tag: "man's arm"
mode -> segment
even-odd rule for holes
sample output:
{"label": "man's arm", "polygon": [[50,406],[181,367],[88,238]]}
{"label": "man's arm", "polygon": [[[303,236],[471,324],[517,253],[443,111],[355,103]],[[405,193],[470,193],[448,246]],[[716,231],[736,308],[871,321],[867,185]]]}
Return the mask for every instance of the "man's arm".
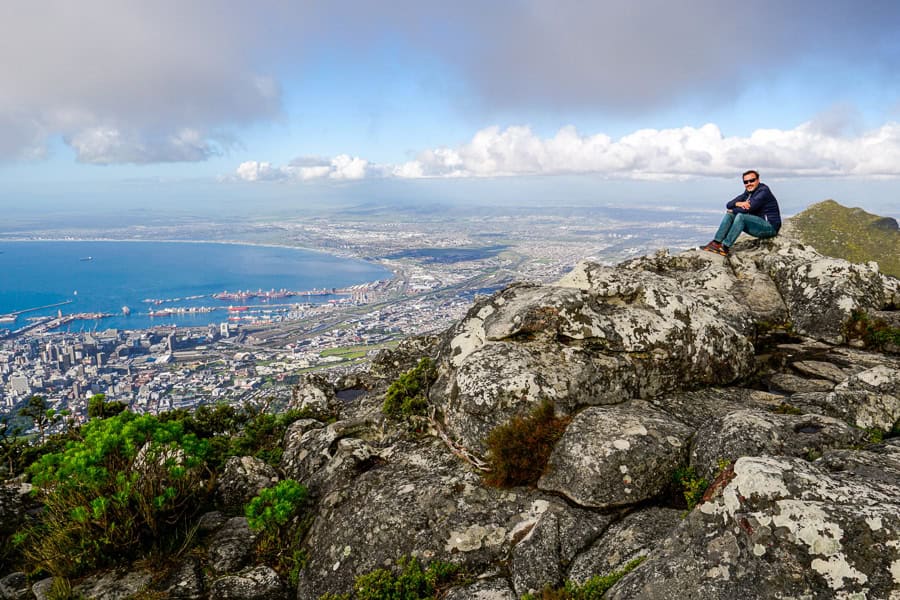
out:
{"label": "man's arm", "polygon": [[730,212],[735,212],[739,213],[748,212],[749,204],[745,202],[746,192],[729,201],[726,205],[726,209]]}
{"label": "man's arm", "polygon": [[767,204],[775,198],[768,187],[763,188],[761,187],[758,191],[758,193],[751,195],[749,211],[752,214],[762,214]]}

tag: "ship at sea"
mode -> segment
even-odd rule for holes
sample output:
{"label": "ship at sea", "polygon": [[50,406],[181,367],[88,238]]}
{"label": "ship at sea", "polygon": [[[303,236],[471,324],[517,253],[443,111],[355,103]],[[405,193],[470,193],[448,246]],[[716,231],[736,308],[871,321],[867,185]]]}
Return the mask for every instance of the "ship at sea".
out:
{"label": "ship at sea", "polygon": [[80,258],[80,261],[85,262],[94,260],[92,256],[86,256],[88,257],[84,257]]}

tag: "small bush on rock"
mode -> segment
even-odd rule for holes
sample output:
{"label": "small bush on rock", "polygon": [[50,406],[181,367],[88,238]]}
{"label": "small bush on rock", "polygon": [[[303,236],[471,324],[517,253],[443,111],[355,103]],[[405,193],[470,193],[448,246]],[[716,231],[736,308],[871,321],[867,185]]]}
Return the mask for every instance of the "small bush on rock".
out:
{"label": "small bush on rock", "polygon": [[261,533],[257,545],[257,553],[267,562],[272,564],[279,573],[287,575],[292,585],[296,585],[302,567],[306,560],[305,554],[299,547],[303,537],[307,531],[310,518],[304,518],[304,510],[307,504],[308,492],[306,487],[294,480],[288,479],[279,482],[276,486],[264,489],[246,505],[245,512],[249,527]]}
{"label": "small bush on rock", "polygon": [[647,558],[642,556],[627,563],[622,569],[608,575],[592,577],[582,585],[575,584],[570,581],[566,582],[563,588],[557,589],[546,588],[540,595],[526,594],[522,600],[601,600],[606,592],[623,577],[643,562]]}
{"label": "small bush on rock", "polygon": [[170,531],[179,529],[193,513],[207,491],[202,484],[208,443],[185,431],[181,422],[161,422],[156,416],[124,412],[113,417],[91,421],[81,429],[81,439],[69,441],[64,450],[43,455],[27,469],[45,507],[36,522],[15,536],[32,568],[61,576],[75,575],[97,566],[118,561],[165,539]]}
{"label": "small bush on rock", "polygon": [[900,348],[900,328],[894,328],[881,319],[874,319],[862,310],[854,310],[844,327],[845,337],[849,340],[857,339],[862,341],[867,348],[873,348],[883,351],[894,353]]}
{"label": "small bush on rock", "polygon": [[488,460],[491,470],[484,478],[488,484],[503,487],[510,487],[522,485],[535,485],[542,474],[552,451],[571,420],[569,417],[556,417],[553,404],[546,400],[527,417],[515,417],[508,423],[493,429],[486,439],[485,444],[488,449]]}
{"label": "small bush on rock", "polygon": [[459,578],[459,567],[453,564],[439,561],[432,562],[424,570],[416,558],[409,557],[399,558],[396,570],[380,569],[357,577],[354,584],[354,593],[340,595],[328,594],[321,596],[319,600],[431,600],[437,597],[440,592]]}
{"label": "small bush on rock", "polygon": [[430,386],[436,378],[436,370],[431,360],[427,357],[421,359],[416,367],[402,374],[388,387],[382,409],[385,415],[396,418],[408,418],[418,415],[424,415],[427,408],[427,394]]}
{"label": "small bush on rock", "polygon": [[681,491],[687,504],[688,510],[692,510],[702,499],[709,485],[709,481],[705,478],[699,477],[692,466],[678,468],[673,475],[673,480],[675,484]]}
{"label": "small bush on rock", "polygon": [[308,496],[308,492],[306,487],[291,479],[286,479],[281,481],[274,487],[264,489],[246,505],[245,513],[250,528],[259,531],[266,536],[277,537],[279,530],[288,524],[290,520],[299,515],[305,505]]}

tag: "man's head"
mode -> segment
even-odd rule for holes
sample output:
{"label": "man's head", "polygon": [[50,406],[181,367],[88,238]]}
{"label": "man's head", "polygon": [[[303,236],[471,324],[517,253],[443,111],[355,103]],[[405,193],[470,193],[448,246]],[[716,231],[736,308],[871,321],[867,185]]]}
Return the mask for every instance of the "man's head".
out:
{"label": "man's head", "polygon": [[742,180],[746,191],[753,192],[759,185],[759,175],[757,171],[753,170],[749,170],[744,172],[742,176]]}

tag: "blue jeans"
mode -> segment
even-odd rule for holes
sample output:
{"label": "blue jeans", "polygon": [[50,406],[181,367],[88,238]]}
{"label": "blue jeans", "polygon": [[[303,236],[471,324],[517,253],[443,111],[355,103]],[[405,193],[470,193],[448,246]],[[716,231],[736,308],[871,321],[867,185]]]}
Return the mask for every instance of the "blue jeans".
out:
{"label": "blue jeans", "polygon": [[718,230],[715,235],[714,240],[720,242],[725,246],[731,248],[741,233],[745,232],[752,236],[759,238],[766,238],[773,237],[778,233],[775,229],[769,222],[762,218],[745,213],[737,213],[727,212],[724,216]]}

